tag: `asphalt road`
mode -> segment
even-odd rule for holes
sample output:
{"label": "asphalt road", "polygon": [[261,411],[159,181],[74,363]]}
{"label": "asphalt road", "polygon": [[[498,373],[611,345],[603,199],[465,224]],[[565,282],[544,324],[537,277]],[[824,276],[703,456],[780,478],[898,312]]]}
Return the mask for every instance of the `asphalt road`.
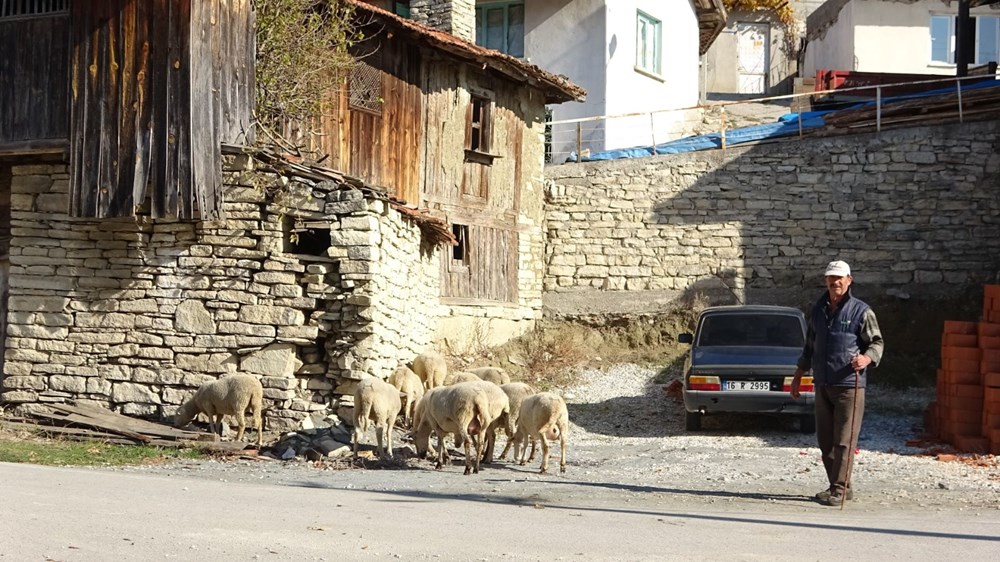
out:
{"label": "asphalt road", "polygon": [[0,463],[0,561],[213,560],[367,560],[371,559],[438,560],[794,560],[950,559],[957,555],[970,560],[996,559],[1000,549],[1000,510],[909,509],[900,511],[802,508],[767,502],[701,505],[684,504],[658,494],[655,501],[590,502],[573,498],[464,494],[455,487],[380,491],[327,487],[307,480],[293,486],[250,482],[222,482],[190,477]]}

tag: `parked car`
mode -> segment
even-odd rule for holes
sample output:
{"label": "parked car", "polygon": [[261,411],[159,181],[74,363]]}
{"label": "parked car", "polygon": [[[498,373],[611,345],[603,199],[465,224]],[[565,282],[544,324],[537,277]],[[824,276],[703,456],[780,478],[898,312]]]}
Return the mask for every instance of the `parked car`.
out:
{"label": "parked car", "polygon": [[814,403],[814,389],[812,377],[804,375],[800,388],[802,395],[796,400],[790,396],[791,381],[807,335],[805,315],[797,309],[789,307],[753,305],[709,307],[700,313],[694,334],[679,333],[678,342],[692,344],[685,360],[683,398],[686,411],[686,429],[693,431],[700,430],[704,416],[719,413],[779,414],[797,416],[802,432],[815,432]]}

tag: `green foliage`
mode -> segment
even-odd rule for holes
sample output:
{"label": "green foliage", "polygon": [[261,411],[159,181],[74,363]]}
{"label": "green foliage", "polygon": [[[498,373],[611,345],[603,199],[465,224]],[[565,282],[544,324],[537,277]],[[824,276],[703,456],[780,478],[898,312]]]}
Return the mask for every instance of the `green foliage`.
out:
{"label": "green foliage", "polygon": [[259,125],[272,134],[283,129],[287,123],[308,124],[322,114],[324,96],[354,62],[348,48],[361,37],[353,23],[353,7],[337,0],[256,0],[256,115]]}
{"label": "green foliage", "polygon": [[795,22],[794,11],[789,0],[723,0],[723,3],[728,12],[733,10],[750,12],[757,11],[772,11],[782,23],[787,27],[793,26]]}
{"label": "green foliage", "polygon": [[205,454],[191,449],[164,449],[146,446],[118,445],[95,442],[75,442],[55,440],[23,439],[19,438],[9,439],[10,434],[2,434],[0,438],[0,462],[26,463],[55,466],[122,466],[150,464],[173,458],[204,458]]}

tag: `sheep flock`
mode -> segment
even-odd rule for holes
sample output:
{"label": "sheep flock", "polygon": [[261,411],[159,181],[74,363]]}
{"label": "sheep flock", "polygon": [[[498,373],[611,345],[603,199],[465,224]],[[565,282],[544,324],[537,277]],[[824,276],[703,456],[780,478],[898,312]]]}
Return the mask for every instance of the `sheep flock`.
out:
{"label": "sheep flock", "polygon": [[[526,383],[515,381],[502,369],[490,365],[450,373],[444,355],[430,351],[418,355],[406,365],[401,365],[385,377],[368,376],[354,384],[351,444],[355,464],[370,424],[375,428],[375,451],[380,461],[395,459],[392,438],[396,426],[408,430],[417,458],[433,460],[436,470],[451,465],[448,441],[464,453],[465,475],[479,473],[482,464],[491,465],[512,453],[512,461],[523,465],[535,459],[537,443],[541,443],[540,473],[547,473],[551,441],[560,443],[560,472],[565,472],[568,425],[568,411],[564,400],[556,394],[537,391]],[[263,388],[257,377],[239,373],[205,383],[177,411],[173,424],[182,428],[200,414],[208,415],[211,431],[221,434],[224,415],[234,415],[239,427],[236,441],[242,440],[246,428],[245,413],[251,414],[259,449],[262,439]],[[500,432],[507,438],[499,457],[495,459],[495,443]]]}

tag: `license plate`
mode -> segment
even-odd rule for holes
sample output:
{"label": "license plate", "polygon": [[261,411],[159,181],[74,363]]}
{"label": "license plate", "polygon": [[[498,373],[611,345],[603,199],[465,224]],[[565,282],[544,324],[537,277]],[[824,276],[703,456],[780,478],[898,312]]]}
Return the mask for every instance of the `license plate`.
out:
{"label": "license plate", "polygon": [[770,391],[770,383],[767,381],[737,381],[729,380],[724,382],[723,389],[727,391]]}

